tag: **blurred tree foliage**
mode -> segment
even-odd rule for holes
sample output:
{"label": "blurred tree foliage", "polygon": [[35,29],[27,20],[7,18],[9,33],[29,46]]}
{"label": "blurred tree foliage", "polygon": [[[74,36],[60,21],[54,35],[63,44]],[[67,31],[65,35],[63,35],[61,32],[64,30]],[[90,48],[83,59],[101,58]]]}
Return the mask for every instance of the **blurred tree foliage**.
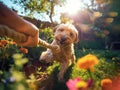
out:
{"label": "blurred tree foliage", "polygon": [[[66,22],[70,21],[71,18],[73,20],[75,25],[77,26],[79,31],[80,31],[81,36],[84,36],[80,38],[82,39],[82,40],[87,37],[82,33],[84,33],[89,32],[94,34],[93,38],[97,40],[102,39],[104,41],[105,45],[106,48],[110,48],[109,47],[112,42],[119,42],[120,40],[120,10],[119,6],[120,6],[119,0],[88,0],[91,2],[87,3],[89,2],[84,2],[85,7],[81,10],[75,15],[72,15],[72,16],[67,13],[62,13],[61,16],[61,20],[62,22]],[[66,19],[67,18],[69,19]],[[88,35],[87,36],[88,38]]]}
{"label": "blurred tree foliage", "polygon": [[52,42],[54,36],[53,35],[53,31],[51,27],[46,27],[48,28],[41,29],[39,34],[40,38],[41,38],[50,43]]}
{"label": "blurred tree foliage", "polygon": [[22,6],[24,8],[25,12],[28,12],[28,10],[30,14],[32,14],[36,12],[40,14],[43,13],[47,14],[49,17],[52,23],[53,22],[53,18],[52,18],[54,14],[55,16],[55,8],[56,6],[60,6],[64,4],[65,0],[10,0],[12,1],[16,4],[18,4]]}
{"label": "blurred tree foliage", "polygon": [[[100,37],[104,38],[105,43],[105,47],[108,48],[110,48],[111,43],[115,42],[119,42],[120,40],[120,12],[119,14],[120,10],[119,6],[120,6],[119,0],[96,0],[97,3],[95,4],[94,5],[92,9],[94,12],[98,12],[96,13],[92,13],[97,16],[97,15],[101,15],[95,19],[94,22],[93,30],[94,30],[96,35],[98,36],[102,36]],[[101,35],[98,34],[102,33],[101,34]],[[95,0],[91,0],[93,1]]]}
{"label": "blurred tree foliage", "polygon": [[112,12],[116,12],[117,16],[113,18],[115,19],[114,20],[112,24],[109,28],[113,30],[110,31],[112,31],[112,35],[111,36],[113,41],[116,40],[116,41],[120,41],[120,7],[119,9],[120,3],[119,4],[120,1],[118,0],[113,0],[111,4],[110,12],[111,11]]}
{"label": "blurred tree foliage", "polygon": [[[85,7],[81,13],[81,11],[76,14],[76,16],[70,16],[63,13],[62,13],[60,18],[62,23],[64,23],[70,20],[69,18],[71,18],[72,18],[75,23],[80,24],[84,24],[88,25],[88,28],[92,30],[92,32],[97,38],[101,38],[105,40],[105,44],[110,44],[111,42],[120,41],[120,14],[120,10],[119,6],[120,6],[119,0],[89,0],[90,3],[86,2],[82,2],[85,6]],[[55,8],[57,8],[57,6],[63,6],[65,4],[66,0],[33,0],[10,0],[17,4],[21,5],[27,13],[29,12],[31,14],[36,12],[40,14],[45,13],[48,15],[52,23],[54,22],[53,20],[53,16],[56,15]],[[81,29],[87,28],[86,26],[79,26],[83,28]],[[69,17],[67,18],[65,17]],[[59,13],[59,10],[58,11]]]}
{"label": "blurred tree foliage", "polygon": [[[94,25],[100,30],[104,33],[105,37],[108,36],[110,40],[110,42],[120,41],[120,25],[119,27],[120,23],[120,10],[119,6],[120,6],[119,0],[95,0],[100,2],[96,3],[98,4],[98,8],[96,10],[101,13],[102,13],[102,16],[98,18],[95,20],[95,24]],[[104,31],[106,30],[109,32]]]}

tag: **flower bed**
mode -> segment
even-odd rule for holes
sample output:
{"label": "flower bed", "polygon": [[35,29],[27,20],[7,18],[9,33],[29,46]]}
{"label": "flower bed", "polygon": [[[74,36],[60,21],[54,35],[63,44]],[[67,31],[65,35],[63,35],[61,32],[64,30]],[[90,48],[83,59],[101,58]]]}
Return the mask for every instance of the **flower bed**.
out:
{"label": "flower bed", "polygon": [[18,47],[13,41],[7,38],[0,38],[0,90],[27,90],[54,90],[93,90],[93,88],[97,90],[120,90],[117,88],[120,88],[119,84],[120,79],[118,75],[119,75],[120,65],[120,54],[119,56],[120,51],[100,50],[85,50],[87,49],[79,50],[75,50],[76,52],[75,51],[77,58],[76,64],[70,66],[66,73],[64,77],[65,80],[62,82],[58,82],[57,77],[57,76],[59,69],[59,63],[55,62],[51,64],[43,64],[38,61],[39,56],[40,54],[44,49],[39,47],[33,48]]}

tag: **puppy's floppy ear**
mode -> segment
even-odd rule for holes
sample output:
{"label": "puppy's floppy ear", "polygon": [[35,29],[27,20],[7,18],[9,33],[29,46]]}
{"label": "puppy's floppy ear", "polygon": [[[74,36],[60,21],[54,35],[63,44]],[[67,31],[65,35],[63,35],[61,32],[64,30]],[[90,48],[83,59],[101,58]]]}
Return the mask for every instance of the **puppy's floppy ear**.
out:
{"label": "puppy's floppy ear", "polygon": [[57,28],[60,26],[58,25],[53,28],[53,33],[55,33]]}
{"label": "puppy's floppy ear", "polygon": [[74,43],[77,43],[79,40],[79,33],[75,26],[73,24],[73,30],[74,30],[76,34],[76,39],[75,37]]}
{"label": "puppy's floppy ear", "polygon": [[74,43],[77,43],[79,40],[79,36],[77,31],[76,36]]}

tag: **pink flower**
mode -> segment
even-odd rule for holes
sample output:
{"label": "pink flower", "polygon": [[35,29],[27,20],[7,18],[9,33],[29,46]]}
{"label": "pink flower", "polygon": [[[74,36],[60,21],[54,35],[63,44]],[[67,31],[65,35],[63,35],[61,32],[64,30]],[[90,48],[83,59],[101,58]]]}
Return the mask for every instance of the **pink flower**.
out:
{"label": "pink flower", "polygon": [[91,87],[93,83],[93,80],[92,79],[88,79],[87,82],[88,86],[86,87]]}
{"label": "pink flower", "polygon": [[67,86],[69,90],[78,90],[78,88],[76,86],[77,83],[81,81],[81,79],[79,77],[74,79],[69,79],[66,83]]}
{"label": "pink flower", "polygon": [[93,82],[93,80],[91,79],[86,80],[88,81],[84,81],[78,77],[74,79],[69,79],[66,83],[67,86],[69,90],[88,90],[88,88],[90,88],[92,86]]}

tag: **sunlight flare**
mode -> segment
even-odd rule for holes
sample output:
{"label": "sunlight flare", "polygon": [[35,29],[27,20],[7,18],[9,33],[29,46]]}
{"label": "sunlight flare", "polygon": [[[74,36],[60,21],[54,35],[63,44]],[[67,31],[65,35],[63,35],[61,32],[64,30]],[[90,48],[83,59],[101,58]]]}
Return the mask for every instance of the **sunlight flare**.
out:
{"label": "sunlight flare", "polygon": [[74,14],[78,12],[82,6],[83,6],[81,2],[80,1],[82,0],[67,0],[64,10],[64,12],[67,12],[69,14]]}

